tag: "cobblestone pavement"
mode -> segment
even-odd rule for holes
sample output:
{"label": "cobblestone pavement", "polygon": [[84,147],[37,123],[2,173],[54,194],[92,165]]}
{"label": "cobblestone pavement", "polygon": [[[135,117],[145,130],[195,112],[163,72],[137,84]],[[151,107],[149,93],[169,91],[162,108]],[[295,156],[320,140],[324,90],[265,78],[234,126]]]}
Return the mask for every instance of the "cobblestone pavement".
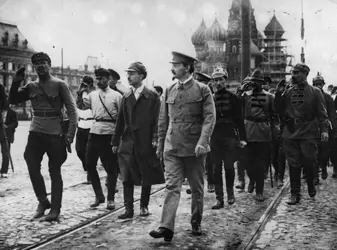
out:
{"label": "cobblestone pavement", "polygon": [[302,198],[300,204],[292,206],[286,204],[287,197],[283,197],[275,212],[265,226],[264,230],[260,234],[252,249],[279,250],[313,250],[337,250],[337,180],[331,178],[332,172],[332,168],[328,168],[329,176],[327,180],[321,180],[321,185],[318,186],[317,196],[313,199],[308,196],[306,184],[302,182]]}
{"label": "cobblestone pavement", "polygon": [[[59,249],[177,249],[236,249],[247,235],[256,226],[257,222],[272,200],[274,196],[279,190],[275,188],[271,189],[268,181],[265,192],[266,200],[261,203],[254,201],[254,195],[246,192],[235,192],[236,198],[236,203],[231,206],[226,204],[224,209],[218,210],[212,210],[211,207],[215,202],[215,197],[214,193],[205,193],[205,199],[204,216],[202,224],[204,234],[200,237],[193,237],[191,233],[190,221],[190,210],[191,196],[184,191],[182,193],[180,204],[177,215],[175,234],[172,243],[166,243],[161,239],[154,239],[149,236],[149,232],[154,229],[157,229],[160,218],[163,200],[165,192],[159,192],[151,197],[149,209],[151,213],[150,217],[145,218],[138,216],[138,211],[139,203],[135,204],[136,211],[133,219],[125,220],[118,220],[116,217],[124,211],[119,211],[89,226],[41,248],[53,250]],[[188,187],[184,185],[184,190]]]}

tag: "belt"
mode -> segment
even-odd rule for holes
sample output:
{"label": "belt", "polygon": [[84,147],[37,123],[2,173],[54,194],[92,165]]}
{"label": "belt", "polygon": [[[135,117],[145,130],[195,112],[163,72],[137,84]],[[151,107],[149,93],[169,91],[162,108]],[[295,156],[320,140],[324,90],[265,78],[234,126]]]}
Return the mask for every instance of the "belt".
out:
{"label": "belt", "polygon": [[285,121],[286,123],[301,124],[302,124],[314,121],[316,119],[310,119],[312,120],[306,119],[297,118],[295,117],[296,118],[291,117],[287,117]]}
{"label": "belt", "polygon": [[85,121],[90,120],[94,120],[93,116],[92,118],[79,118],[79,120],[84,120]]}
{"label": "belt", "polygon": [[258,123],[267,122],[269,122],[268,118],[259,118],[245,117],[245,121],[246,120]]}
{"label": "belt", "polygon": [[60,112],[52,111],[34,111],[33,114],[35,117],[58,117],[62,114]]}
{"label": "belt", "polygon": [[95,119],[95,121],[100,122],[106,122],[115,123],[115,120],[105,119]]}

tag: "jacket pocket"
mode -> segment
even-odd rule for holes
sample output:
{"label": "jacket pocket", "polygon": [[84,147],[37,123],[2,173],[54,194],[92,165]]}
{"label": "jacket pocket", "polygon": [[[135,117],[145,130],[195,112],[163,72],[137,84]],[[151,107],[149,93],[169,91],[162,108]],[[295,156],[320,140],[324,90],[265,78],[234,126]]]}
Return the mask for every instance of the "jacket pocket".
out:
{"label": "jacket pocket", "polygon": [[202,126],[201,124],[192,124],[189,129],[190,136],[191,135],[199,135],[201,134]]}

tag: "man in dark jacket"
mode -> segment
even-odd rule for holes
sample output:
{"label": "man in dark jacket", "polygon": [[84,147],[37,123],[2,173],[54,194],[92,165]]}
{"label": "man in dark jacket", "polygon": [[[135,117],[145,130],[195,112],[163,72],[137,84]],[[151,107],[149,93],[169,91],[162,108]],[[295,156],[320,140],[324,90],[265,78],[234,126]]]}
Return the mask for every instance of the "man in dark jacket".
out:
{"label": "man in dark jacket", "polygon": [[329,122],[329,143],[319,143],[319,147],[318,164],[315,173],[314,183],[317,184],[319,183],[319,168],[321,168],[321,176],[324,181],[328,177],[327,168],[329,161],[330,155],[334,161],[335,157],[332,155],[337,153],[332,151],[333,144],[336,139],[337,135],[336,112],[333,99],[330,94],[327,93],[322,89],[325,84],[324,78],[318,73],[316,77],[313,80],[313,85],[321,90],[323,95],[326,106]]}
{"label": "man in dark jacket", "polygon": [[238,152],[238,144],[242,147],[246,146],[246,135],[242,110],[242,103],[240,97],[230,92],[226,88],[226,81],[228,77],[227,71],[221,68],[216,68],[212,75],[214,95],[214,99],[216,110],[216,124],[211,139],[211,158],[214,171],[215,191],[217,203],[211,209],[219,209],[224,207],[224,195],[223,188],[222,167],[224,164],[227,196],[227,203],[231,206],[235,201],[233,185],[234,187],[235,173],[234,164],[237,160]]}
{"label": "man in dark jacket", "polygon": [[113,152],[116,153],[118,147],[118,159],[123,183],[124,203],[126,208],[124,213],[117,218],[121,219],[132,218],[134,214],[133,201],[134,189],[134,185],[141,185],[140,216],[149,216],[148,207],[151,189],[151,185],[164,183],[165,181],[160,162],[156,155],[158,123],[158,118],[160,107],[160,100],[158,95],[153,91],[144,86],[143,81],[147,75],[146,67],[141,62],[136,62],[131,64],[127,70],[129,84],[131,85],[131,91],[125,94],[122,100],[120,110],[118,114],[116,128],[112,138]]}
{"label": "man in dark jacket", "polygon": [[[33,118],[30,127],[30,131],[27,144],[24,155],[28,168],[31,181],[39,204],[34,218],[38,218],[43,216],[46,209],[51,208],[50,212],[45,219],[47,221],[57,220],[59,216],[61,207],[63,187],[63,183],[61,173],[61,167],[67,157],[66,145],[72,143],[75,133],[77,125],[77,117],[75,101],[72,95],[68,84],[62,80],[55,77],[50,74],[51,61],[48,55],[42,52],[33,54],[31,60],[38,76],[38,80],[30,83],[19,89],[21,82],[25,80],[24,68],[19,69],[15,76],[10,90],[9,99],[11,104],[15,104],[29,100],[31,100],[33,111]],[[51,205],[48,200],[44,180],[41,174],[41,162],[45,152],[49,158],[49,171],[52,183],[51,192]],[[63,117],[61,111],[65,105],[69,119],[69,126],[67,134],[62,128],[62,123]]]}
{"label": "man in dark jacket", "polygon": [[302,63],[299,63],[294,66],[292,73],[292,86],[287,89],[279,84],[276,89],[275,100],[275,108],[280,117],[284,118],[283,143],[284,150],[289,166],[291,194],[288,204],[293,205],[299,203],[301,196],[301,169],[303,165],[305,170],[309,196],[313,198],[316,194],[316,190],[313,181],[315,168],[317,165],[317,140],[321,139],[322,142],[327,142],[329,137],[328,132],[328,117],[325,103],[323,95],[319,89],[308,84],[307,79],[310,69],[308,66]]}
{"label": "man in dark jacket", "polygon": [[[9,158],[10,150],[10,146],[14,141],[14,134],[16,129],[18,125],[18,120],[17,115],[15,111],[9,107],[8,98],[4,98],[0,108],[1,115],[1,119],[0,136],[1,149],[2,157],[2,164],[0,172],[1,177],[6,178],[8,177]],[[3,132],[5,129],[5,135]],[[7,138],[7,143],[6,141]]]}

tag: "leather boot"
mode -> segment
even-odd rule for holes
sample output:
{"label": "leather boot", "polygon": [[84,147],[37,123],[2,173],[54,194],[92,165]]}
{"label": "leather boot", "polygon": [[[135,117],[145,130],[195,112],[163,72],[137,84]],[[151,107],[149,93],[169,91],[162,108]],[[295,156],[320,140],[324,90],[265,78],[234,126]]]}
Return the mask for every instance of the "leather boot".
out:
{"label": "leather boot", "polygon": [[212,209],[216,210],[219,209],[224,208],[224,203],[223,199],[221,200],[217,200],[217,202],[213,207],[212,205]]}
{"label": "leather boot", "polygon": [[250,180],[247,191],[249,192],[247,193],[253,193],[255,188],[255,182],[251,180]]}
{"label": "leather boot", "polygon": [[88,172],[87,171],[87,175],[86,180],[87,180],[86,184],[91,184],[91,178]]}
{"label": "leather boot", "polygon": [[51,209],[49,213],[45,218],[45,221],[49,221],[49,222],[58,220],[58,218],[60,214],[60,208],[51,208]]}
{"label": "leather boot", "polygon": [[38,206],[34,215],[33,218],[34,219],[40,218],[40,217],[44,216],[45,209],[46,210],[51,208],[51,204],[50,204],[49,200],[45,200],[44,202],[39,202]]}
{"label": "leather boot", "polygon": [[287,204],[292,205],[298,204],[300,200],[301,184],[301,175],[302,169],[298,167],[295,167],[289,166],[290,181],[291,193],[290,199],[287,202]]}
{"label": "leather boot", "polygon": [[335,166],[334,165],[333,170],[332,178],[337,179],[337,166]]}
{"label": "leather boot", "polygon": [[311,182],[308,178],[307,183],[308,189],[308,193],[310,197],[315,197],[316,195],[316,188],[313,182],[312,180]]}
{"label": "leather boot", "polygon": [[224,197],[223,186],[221,185],[215,184],[215,193],[217,202],[213,207],[212,205],[212,209],[219,209],[224,207]]}
{"label": "leather boot", "polygon": [[117,217],[119,218],[117,219],[123,219],[132,218],[134,214],[134,208],[133,204],[134,198],[133,199],[134,191],[134,186],[133,182],[124,182],[123,185],[123,192],[124,198],[125,212]]}
{"label": "leather boot", "polygon": [[287,202],[288,205],[294,205],[300,202],[300,195],[298,194],[291,194],[291,195]]}
{"label": "leather boot", "polygon": [[149,216],[149,211],[147,206],[143,206],[141,207],[140,208],[140,216],[145,217]]}
{"label": "leather boot", "polygon": [[149,233],[151,237],[156,238],[164,238],[164,241],[169,242],[172,240],[174,232],[170,230],[170,229],[162,227],[160,227],[156,230],[153,230]]}
{"label": "leather boot", "polygon": [[99,197],[95,197],[95,199],[94,203],[91,204],[90,207],[98,207],[100,204],[105,202],[105,197],[103,196]]}
{"label": "leather boot", "polygon": [[328,175],[327,170],[327,166],[322,166],[322,171],[321,176],[323,180],[327,179]]}
{"label": "leather boot", "polygon": [[235,186],[236,189],[244,190],[245,188],[245,182],[243,181],[239,181],[238,185]]}
{"label": "leather boot", "polygon": [[235,200],[233,186],[234,186],[235,174],[235,170],[233,169],[226,169],[225,172],[226,185],[227,197],[227,203],[230,205],[234,204]]}
{"label": "leather boot", "polygon": [[133,218],[134,212],[133,208],[133,204],[131,205],[132,204],[128,205],[125,209],[125,212],[117,217],[119,218],[117,219],[124,219]]}

